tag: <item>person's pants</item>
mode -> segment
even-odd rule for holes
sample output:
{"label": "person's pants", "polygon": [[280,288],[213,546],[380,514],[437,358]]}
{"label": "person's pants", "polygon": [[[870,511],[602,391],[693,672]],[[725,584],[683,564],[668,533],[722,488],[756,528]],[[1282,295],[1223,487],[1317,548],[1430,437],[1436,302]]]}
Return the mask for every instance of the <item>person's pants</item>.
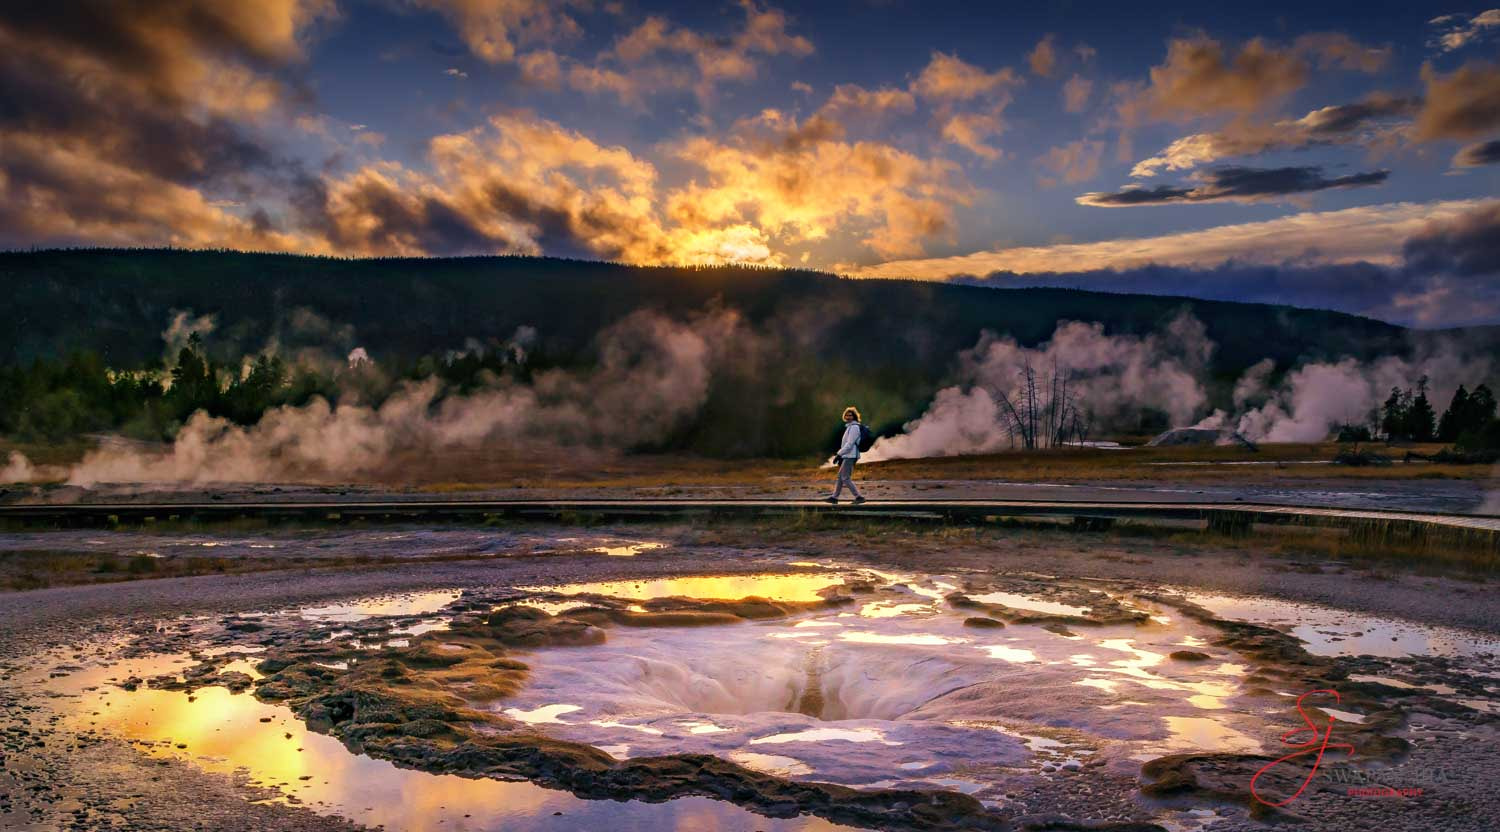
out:
{"label": "person's pants", "polygon": [[852,478],[853,473],[856,462],[856,458],[845,458],[840,461],[835,490],[833,495],[836,499],[842,492],[843,488],[847,487],[856,498],[863,496],[854,484]]}

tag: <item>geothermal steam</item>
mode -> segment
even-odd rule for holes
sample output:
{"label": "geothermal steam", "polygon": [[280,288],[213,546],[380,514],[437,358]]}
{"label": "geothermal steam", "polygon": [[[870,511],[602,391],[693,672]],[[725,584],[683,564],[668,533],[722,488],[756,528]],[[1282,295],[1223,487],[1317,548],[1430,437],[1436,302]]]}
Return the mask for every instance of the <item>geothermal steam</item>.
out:
{"label": "geothermal steam", "polygon": [[268,412],[254,425],[246,428],[200,412],[190,418],[166,454],[121,443],[106,444],[89,454],[70,472],[69,483],[86,486],[101,482],[252,482],[304,477],[345,477],[375,472],[398,453],[465,447],[488,441],[521,442],[546,446],[626,447],[663,438],[703,406],[715,364],[742,329],[741,318],[732,311],[712,310],[684,323],[643,311],[626,317],[599,334],[599,363],[589,372],[554,370],[538,373],[528,385],[496,377],[490,387],[465,396],[447,396],[436,378],[406,384],[377,407],[314,400],[304,407],[282,407]]}
{"label": "geothermal steam", "polygon": [[1014,446],[1014,434],[1002,410],[1001,396],[1016,400],[1021,376],[1028,366],[1044,376],[1055,371],[1068,376],[1070,389],[1096,429],[1108,429],[1137,420],[1142,407],[1166,412],[1175,424],[1189,423],[1204,407],[1208,398],[1200,380],[1214,348],[1201,322],[1186,312],[1172,321],[1162,333],[1143,336],[1105,334],[1100,323],[1062,322],[1049,341],[1034,349],[1021,346],[1012,338],[984,332],[976,346],[960,354],[960,383],[940,390],[926,413],[906,425],[901,435],[880,440],[863,459],[867,461],[994,452]]}
{"label": "geothermal steam", "polygon": [[1428,381],[1428,396],[1440,414],[1460,384],[1472,385],[1490,378],[1494,367],[1489,356],[1467,356],[1453,345],[1418,355],[1409,360],[1389,355],[1367,364],[1348,357],[1336,362],[1307,363],[1289,372],[1279,386],[1271,390],[1266,383],[1272,367],[1269,359],[1250,367],[1235,386],[1234,401],[1239,413],[1232,415],[1220,410],[1201,421],[1197,427],[1233,428],[1251,440],[1269,442],[1321,442],[1340,424],[1369,424],[1393,387],[1409,388],[1424,376]]}
{"label": "geothermal steam", "polygon": [[25,483],[31,481],[37,474],[35,467],[26,456],[16,451],[11,451],[6,463],[0,467],[0,484],[11,483]]}

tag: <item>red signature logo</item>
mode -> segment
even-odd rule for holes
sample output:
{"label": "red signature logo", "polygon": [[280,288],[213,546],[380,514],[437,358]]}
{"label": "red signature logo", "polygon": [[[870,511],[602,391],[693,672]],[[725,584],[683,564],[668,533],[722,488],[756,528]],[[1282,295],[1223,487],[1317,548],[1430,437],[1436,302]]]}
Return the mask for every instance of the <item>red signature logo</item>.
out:
{"label": "red signature logo", "polygon": [[[1311,690],[1298,697],[1296,707],[1305,724],[1303,727],[1293,729],[1280,735],[1282,742],[1296,750],[1265,765],[1251,778],[1250,787],[1253,798],[1270,807],[1282,807],[1297,799],[1303,792],[1317,772],[1328,749],[1338,749],[1353,753],[1355,747],[1348,743],[1330,743],[1335,718],[1328,714],[1325,726],[1319,727],[1303,708],[1303,701],[1314,694],[1330,694],[1336,703],[1341,701],[1337,691],[1330,689]],[[1289,797],[1273,803],[1256,790],[1256,782],[1263,774],[1277,766],[1310,754],[1316,754],[1312,767],[1295,792]],[[1305,733],[1310,735],[1305,742],[1299,742],[1294,738]]]}

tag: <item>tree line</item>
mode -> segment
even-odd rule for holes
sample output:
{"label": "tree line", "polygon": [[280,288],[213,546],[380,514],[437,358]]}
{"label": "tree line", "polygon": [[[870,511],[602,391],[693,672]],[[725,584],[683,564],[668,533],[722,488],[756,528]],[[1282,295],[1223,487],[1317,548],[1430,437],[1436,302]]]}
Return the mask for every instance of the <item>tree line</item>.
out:
{"label": "tree line", "polygon": [[[1440,417],[1436,412],[1428,395],[1428,379],[1423,375],[1412,388],[1393,387],[1378,414],[1378,436],[1388,441],[1439,442],[1452,444],[1458,451],[1472,454],[1500,451],[1500,419],[1496,419],[1497,403],[1493,390],[1481,383],[1471,390],[1465,385],[1459,385]],[[1363,426],[1345,426],[1340,432],[1340,440],[1370,440],[1376,438],[1377,432]]]}

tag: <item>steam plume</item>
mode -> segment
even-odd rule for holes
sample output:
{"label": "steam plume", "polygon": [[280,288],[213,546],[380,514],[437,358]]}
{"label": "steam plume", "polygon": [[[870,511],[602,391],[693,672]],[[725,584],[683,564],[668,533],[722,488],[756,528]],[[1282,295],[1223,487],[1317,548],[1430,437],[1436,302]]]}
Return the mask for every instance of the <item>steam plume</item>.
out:
{"label": "steam plume", "polygon": [[1205,406],[1208,398],[1199,379],[1214,348],[1202,323],[1186,312],[1172,321],[1162,333],[1143,336],[1104,334],[1102,323],[1061,322],[1048,342],[1034,349],[1021,346],[1012,338],[985,332],[975,346],[960,355],[960,383],[940,390],[926,413],[905,425],[903,434],[879,440],[863,459],[868,461],[992,452],[1012,447],[1013,438],[1001,411],[1001,396],[1012,394],[1019,376],[1028,365],[1046,374],[1055,369],[1066,377],[1095,429],[1115,428],[1137,418],[1142,407],[1165,411],[1175,424],[1189,423]]}
{"label": "steam plume", "polygon": [[0,470],[0,484],[11,483],[24,483],[29,482],[36,477],[37,472],[35,467],[26,456],[17,451],[13,451],[9,454],[7,462]]}
{"label": "steam plume", "polygon": [[254,426],[245,427],[199,412],[192,416],[165,453],[119,443],[101,445],[70,471],[69,483],[86,487],[101,482],[244,482],[347,477],[374,472],[400,452],[462,447],[488,441],[560,446],[623,447],[660,440],[699,410],[706,398],[713,369],[743,327],[739,315],[732,311],[712,310],[683,323],[649,312],[636,312],[604,330],[598,338],[600,358],[594,370],[583,372],[552,370],[537,374],[530,385],[496,377],[489,386],[466,396],[447,396],[438,379],[404,383],[377,408],[351,403],[331,404],[320,397],[302,408],[285,406],[267,412]]}

